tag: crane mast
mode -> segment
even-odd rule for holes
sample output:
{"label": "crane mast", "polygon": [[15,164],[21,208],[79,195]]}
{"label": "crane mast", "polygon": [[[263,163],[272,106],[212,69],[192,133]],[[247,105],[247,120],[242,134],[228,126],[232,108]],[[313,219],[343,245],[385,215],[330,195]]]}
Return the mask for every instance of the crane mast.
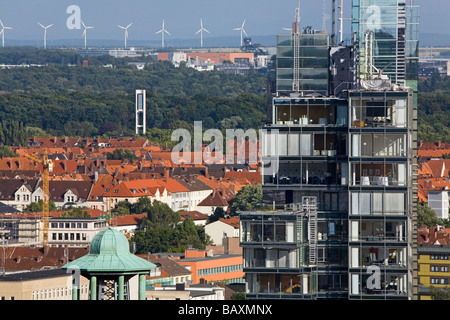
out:
{"label": "crane mast", "polygon": [[46,245],[48,244],[48,240],[49,218],[49,172],[53,170],[53,165],[52,161],[48,157],[47,150],[45,150],[42,159],[26,154],[24,155],[28,158],[43,165],[43,172],[42,176],[43,186],[43,208],[42,212],[43,220],[43,226],[42,230],[43,236],[43,244]]}

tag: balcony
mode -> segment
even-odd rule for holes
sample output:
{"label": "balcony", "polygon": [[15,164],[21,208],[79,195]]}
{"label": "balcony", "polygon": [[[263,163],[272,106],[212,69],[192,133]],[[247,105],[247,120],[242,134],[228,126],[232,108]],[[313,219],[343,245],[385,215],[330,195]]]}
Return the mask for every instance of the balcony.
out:
{"label": "balcony", "polygon": [[350,246],[350,268],[366,269],[375,266],[379,269],[401,270],[400,269],[406,270],[407,266],[407,249],[404,247],[389,245],[389,246],[381,244],[376,245],[362,246]]}
{"label": "balcony", "polygon": [[[274,108],[274,124],[278,125],[305,127],[340,127],[347,126],[348,121],[347,106],[335,105],[330,105],[328,100],[322,101],[318,99],[318,101],[304,101],[305,104],[290,104],[284,105],[275,103]],[[293,102],[290,99],[289,102]]]}
{"label": "balcony", "polygon": [[405,134],[377,134],[351,134],[351,151],[350,155],[353,157],[375,157],[379,158],[390,157],[407,157],[407,140]]}
{"label": "balcony", "polygon": [[245,248],[243,258],[244,256],[244,267],[253,269],[256,268],[278,270],[282,269],[287,270],[292,269],[299,268],[298,259],[298,253],[296,249],[289,250],[284,248],[278,249],[249,248]]}
{"label": "balcony", "polygon": [[350,296],[354,298],[357,296],[380,296],[393,299],[403,299],[407,298],[407,274],[386,274],[382,273],[375,275],[371,272],[364,274],[351,274],[351,289]]}
{"label": "balcony", "polygon": [[315,186],[346,185],[346,179],[341,176],[342,168],[344,165],[340,163],[324,162],[306,162],[300,163],[296,161],[286,162],[282,161],[279,165],[278,172],[271,175],[263,175],[263,184],[286,185],[302,185]]}
{"label": "balcony", "polygon": [[406,223],[405,221],[389,220],[384,221],[374,220],[366,220],[362,221],[356,220],[350,220],[350,241],[355,242],[394,242],[405,243],[407,240]]}
{"label": "balcony", "polygon": [[386,97],[382,98],[378,97],[379,98],[365,98],[361,99],[355,98],[351,98],[350,119],[350,124],[352,128],[407,128],[407,98],[390,99]]}
{"label": "balcony", "polygon": [[282,245],[289,244],[296,244],[295,231],[295,221],[241,221],[241,243],[250,244],[261,244],[259,245],[269,244],[273,245],[278,244]]}
{"label": "balcony", "polygon": [[393,186],[402,187],[406,186],[406,164],[402,163],[368,163],[366,162],[362,163],[351,163],[351,173],[350,186],[373,187],[384,187]]}

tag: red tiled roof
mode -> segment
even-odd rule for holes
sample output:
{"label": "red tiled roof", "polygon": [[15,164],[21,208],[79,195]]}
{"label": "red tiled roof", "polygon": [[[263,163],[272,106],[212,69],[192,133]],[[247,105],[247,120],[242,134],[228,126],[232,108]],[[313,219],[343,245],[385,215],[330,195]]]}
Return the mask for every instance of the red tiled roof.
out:
{"label": "red tiled roof", "polygon": [[124,215],[116,216],[112,219],[114,219],[114,224],[118,226],[135,225],[139,225],[144,217],[148,217],[147,216],[146,212],[141,214],[136,214]]}
{"label": "red tiled roof", "polygon": [[179,211],[180,217],[181,215],[181,220],[183,220],[187,218],[188,217],[192,218],[194,220],[207,220],[208,218],[208,216],[198,211],[185,211],[181,210],[183,211]]}
{"label": "red tiled roof", "polygon": [[219,218],[219,220],[235,228],[239,228],[239,217],[235,216],[234,217],[226,218]]}

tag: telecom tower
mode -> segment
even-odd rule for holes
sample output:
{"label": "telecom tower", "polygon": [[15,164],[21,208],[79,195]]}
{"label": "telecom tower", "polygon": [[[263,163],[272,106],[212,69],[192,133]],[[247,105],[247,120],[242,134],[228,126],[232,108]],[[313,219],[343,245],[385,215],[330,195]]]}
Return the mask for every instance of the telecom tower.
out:
{"label": "telecom tower", "polygon": [[139,134],[139,128],[142,128],[142,133],[145,134],[146,132],[146,90],[136,90],[136,134]]}

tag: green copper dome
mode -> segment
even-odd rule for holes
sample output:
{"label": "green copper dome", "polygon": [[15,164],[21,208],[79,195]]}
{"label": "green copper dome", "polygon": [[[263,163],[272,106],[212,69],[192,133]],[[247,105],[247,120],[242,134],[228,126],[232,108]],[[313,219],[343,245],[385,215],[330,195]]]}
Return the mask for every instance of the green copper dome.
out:
{"label": "green copper dome", "polygon": [[125,254],[129,253],[129,244],[127,239],[122,232],[109,228],[104,230],[103,230],[96,234],[91,243],[89,254]]}
{"label": "green copper dome", "polygon": [[129,248],[129,244],[127,239],[122,232],[113,229],[110,227],[96,234],[91,243],[90,250],[88,254],[63,266],[64,269],[78,269],[82,272],[118,272],[123,273],[146,272],[156,268],[154,264],[149,262],[130,253]]}

